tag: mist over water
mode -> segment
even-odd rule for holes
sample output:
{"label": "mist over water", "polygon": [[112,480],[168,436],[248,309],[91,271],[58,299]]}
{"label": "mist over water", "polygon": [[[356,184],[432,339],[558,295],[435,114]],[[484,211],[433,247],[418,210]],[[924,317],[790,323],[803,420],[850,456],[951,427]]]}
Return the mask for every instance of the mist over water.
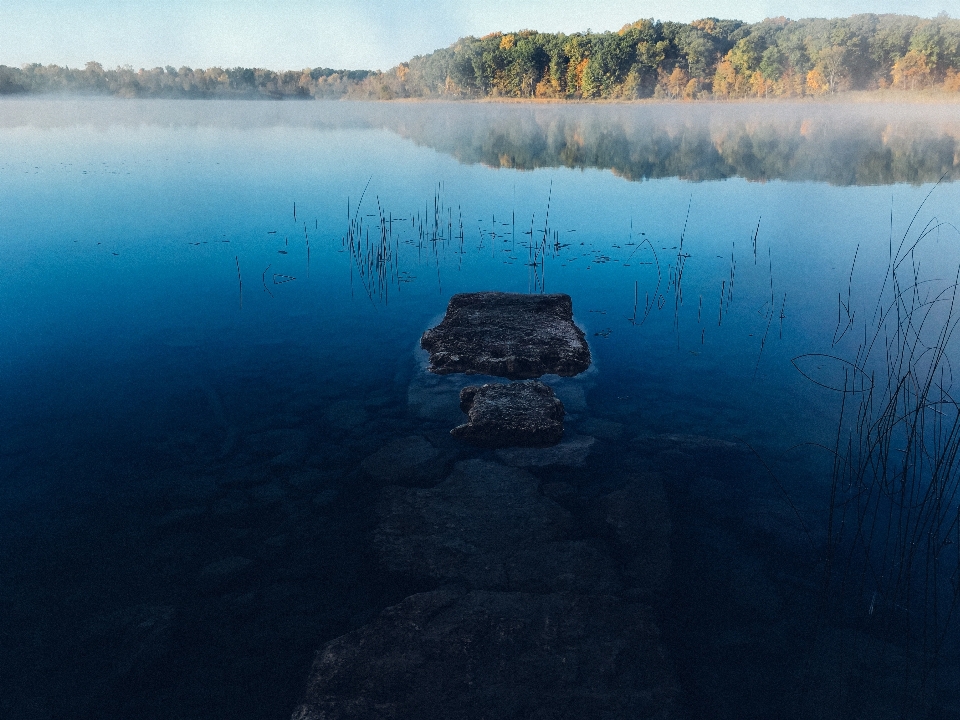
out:
{"label": "mist over water", "polygon": [[741,177],[751,181],[783,180],[824,182],[834,185],[922,184],[952,177],[959,163],[960,124],[952,103],[872,103],[852,104],[815,102],[617,105],[504,104],[475,102],[381,103],[348,102],[126,101],[72,99],[6,100],[0,127],[27,129],[81,127],[100,129],[143,126],[219,130],[247,130],[255,128],[346,129],[384,129],[467,162],[523,170],[552,167],[609,169],[631,181],[671,177],[702,181]]}
{"label": "mist over water", "polygon": [[[569,482],[585,499],[608,491],[628,464],[662,476],[673,518],[674,582],[655,604],[691,717],[724,693],[719,717],[804,716],[782,693],[808,659],[792,644],[760,687],[743,684],[774,639],[808,625],[825,554],[832,457],[840,416],[845,359],[870,374],[887,366],[881,352],[856,364],[893,252],[906,237],[902,270],[922,281],[918,304],[950,290],[960,261],[957,209],[960,126],[952,107],[824,104],[592,106],[43,100],[0,103],[0,339],[0,632],[8,649],[0,668],[14,690],[0,696],[0,712],[20,717],[288,717],[301,695],[314,650],[423,587],[383,572],[372,542],[379,485],[361,463],[395,440],[419,435],[456,462],[486,456],[447,437],[461,416],[455,393],[471,379],[427,376],[416,343],[455,293],[480,290],[567,292],[593,352],[594,368],[565,384],[568,434],[597,442],[582,468],[542,468],[540,483]],[[868,626],[886,595],[876,584],[841,592],[849,612],[820,633],[819,658],[839,658],[857,703],[879,692],[876,707],[892,706],[917,687],[896,682],[904,637]],[[663,449],[692,455],[689,437],[748,444],[755,452],[691,466]],[[851,670],[842,649],[884,645],[892,670]],[[949,683],[930,682],[919,707],[951,717]],[[948,680],[958,664],[956,643],[947,642],[932,667]],[[714,594],[709,610],[682,598],[699,581]],[[815,672],[804,680],[825,708],[838,707]],[[950,320],[935,302],[927,328]],[[698,565],[702,553],[717,553],[714,571]],[[943,563],[956,562],[956,545],[944,545]],[[743,661],[739,669],[720,660],[726,652]],[[386,247],[388,264],[371,260]],[[949,393],[953,376],[937,375]]]}

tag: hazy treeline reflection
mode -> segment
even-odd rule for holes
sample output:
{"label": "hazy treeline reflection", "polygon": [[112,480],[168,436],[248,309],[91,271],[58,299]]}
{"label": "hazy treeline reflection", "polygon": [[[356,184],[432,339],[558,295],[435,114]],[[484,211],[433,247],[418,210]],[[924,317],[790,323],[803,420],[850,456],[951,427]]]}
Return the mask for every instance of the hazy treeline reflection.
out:
{"label": "hazy treeline reflection", "polygon": [[585,105],[467,102],[399,103],[332,102],[316,103],[145,101],[22,99],[0,103],[0,128],[43,128],[68,126],[250,129],[286,126],[316,131],[358,128],[386,130],[469,163],[523,170],[556,167],[607,169],[629,180],[675,177],[696,181],[741,177],[754,181],[776,180],[825,182],[836,185],[915,184],[960,178],[960,116],[957,104],[850,104],[835,102],[615,105]]}
{"label": "hazy treeline reflection", "polygon": [[679,111],[666,108],[592,108],[573,113],[551,107],[525,112],[452,107],[449,112],[428,114],[416,122],[399,122],[395,129],[402,136],[450,154],[463,162],[526,170],[544,167],[606,168],[629,180],[675,177],[696,181],[741,177],[755,181],[777,180],[825,182],[836,185],[861,185],[935,182],[945,175],[952,180],[960,164],[960,120],[946,118],[939,123],[930,108],[899,109],[894,107],[863,109],[824,105],[761,110],[755,106]]}

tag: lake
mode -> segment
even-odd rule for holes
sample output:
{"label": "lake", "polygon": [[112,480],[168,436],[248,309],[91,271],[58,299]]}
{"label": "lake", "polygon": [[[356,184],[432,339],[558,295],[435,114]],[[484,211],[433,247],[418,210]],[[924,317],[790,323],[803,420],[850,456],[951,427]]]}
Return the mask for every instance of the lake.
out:
{"label": "lake", "polygon": [[[960,528],[954,291],[960,260],[960,128],[955,105],[801,103],[664,105],[400,104],[39,99],[0,102],[0,678],[0,715],[22,718],[283,718],[302,702],[315,651],[344,634],[362,632],[408,596],[450,586],[553,597],[553,580],[474,581],[467,570],[490,538],[440,571],[396,559],[454,543],[441,533],[415,542],[397,527],[396,498],[428,501],[474,468],[533,487],[530,512],[564,513],[562,537],[600,558],[562,591],[583,594],[588,571],[604,566],[602,594],[652,615],[674,715],[694,717],[960,717],[960,655],[954,609],[960,590]],[[441,318],[452,294],[479,290],[569,294],[592,353],[592,368],[575,378],[547,377],[566,409],[564,452],[485,450],[454,441],[460,387],[492,378],[429,375],[418,338]],[[464,534],[490,509],[488,497],[466,511]]]}

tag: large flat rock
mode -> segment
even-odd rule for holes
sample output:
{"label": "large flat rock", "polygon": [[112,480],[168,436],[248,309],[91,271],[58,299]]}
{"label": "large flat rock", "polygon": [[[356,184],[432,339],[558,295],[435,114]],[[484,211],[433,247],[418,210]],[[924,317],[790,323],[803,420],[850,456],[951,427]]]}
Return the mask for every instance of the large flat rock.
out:
{"label": "large flat rock", "polygon": [[481,386],[469,386],[462,389],[460,395],[460,407],[468,416],[469,422],[450,430],[453,436],[479,446],[494,448],[517,447],[548,447],[557,444],[562,439],[564,411],[563,404],[554,394],[551,388],[538,380],[506,384],[485,384]]}
{"label": "large flat rock", "polygon": [[317,654],[303,703],[294,711],[293,720],[437,720],[475,720],[495,718],[563,719],[640,718],[667,720],[678,716],[675,680],[660,645],[659,630],[649,609],[610,596],[557,594],[535,595],[507,592],[469,591],[446,588],[410,596],[398,605],[386,609],[375,622],[327,643]]}
{"label": "large flat rock", "polygon": [[512,379],[533,379],[549,373],[567,377],[579,374],[591,365],[591,356],[583,333],[573,322],[572,299],[566,294],[529,295],[516,293],[479,292],[453,295],[441,324],[426,331],[421,338],[421,346],[430,353],[430,371],[439,374],[459,373],[484,374]]}

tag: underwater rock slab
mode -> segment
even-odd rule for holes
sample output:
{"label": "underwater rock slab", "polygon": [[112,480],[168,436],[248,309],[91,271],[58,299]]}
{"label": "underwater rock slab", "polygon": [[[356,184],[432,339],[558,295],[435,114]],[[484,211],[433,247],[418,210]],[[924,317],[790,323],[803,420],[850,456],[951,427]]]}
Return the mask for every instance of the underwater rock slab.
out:
{"label": "underwater rock slab", "polygon": [[414,376],[408,387],[407,397],[409,413],[414,417],[448,425],[459,421],[461,417],[458,405],[459,393],[465,383],[463,377],[453,376],[439,376],[421,372]]}
{"label": "underwater rock slab", "polygon": [[568,294],[531,295],[516,293],[479,292],[453,295],[443,319],[436,327],[426,330],[419,344],[430,353],[430,371],[439,374],[459,373],[492,375],[513,380],[537,378],[545,374],[554,374],[567,377],[579,374],[591,365],[591,356],[583,332],[573,323],[572,300]]}
{"label": "underwater rock slab", "polygon": [[387,482],[414,481],[428,481],[439,480],[445,468],[446,458],[442,457],[441,452],[421,436],[410,436],[393,440],[382,448],[362,461],[361,466],[369,474],[376,479]]}
{"label": "underwater rock slab", "polygon": [[467,386],[460,391],[460,406],[462,411],[468,414],[469,422],[450,431],[453,436],[479,446],[493,448],[516,447],[546,447],[557,444],[562,439],[564,410],[563,405],[548,386],[537,380],[507,384],[485,384],[481,386]]}
{"label": "underwater rock slab", "polygon": [[628,583],[634,586],[640,596],[653,600],[662,593],[667,584],[671,568],[671,555],[670,540],[672,528],[667,497],[662,478],[655,473],[632,476],[624,487],[597,498],[594,505],[597,519],[605,529],[618,553],[624,575]]}
{"label": "underwater rock slab", "polygon": [[584,420],[579,423],[578,428],[581,433],[603,440],[610,441],[615,441],[620,440],[624,432],[624,425],[619,422],[593,417]]}
{"label": "underwater rock slab", "polygon": [[567,510],[539,493],[537,480],[526,471],[476,459],[458,462],[449,477],[431,489],[384,488],[378,508],[380,522],[373,536],[383,565],[393,573],[447,583],[460,582],[474,589],[543,592],[611,593],[621,589],[615,561],[585,542],[573,539],[573,518]]}
{"label": "underwater rock slab", "polygon": [[582,435],[572,435],[556,445],[546,448],[523,448],[517,447],[500,449],[496,451],[496,456],[501,462],[514,467],[545,467],[555,465],[561,466],[578,467],[582,466],[597,441],[594,437]]}
{"label": "underwater rock slab", "polygon": [[531,594],[442,589],[410,596],[397,605],[386,609],[374,622],[327,643],[316,656],[303,703],[293,712],[293,720],[355,720],[374,718],[471,720],[485,718],[653,718],[667,720],[678,717],[677,685],[660,644],[659,632],[649,608],[604,595]]}

